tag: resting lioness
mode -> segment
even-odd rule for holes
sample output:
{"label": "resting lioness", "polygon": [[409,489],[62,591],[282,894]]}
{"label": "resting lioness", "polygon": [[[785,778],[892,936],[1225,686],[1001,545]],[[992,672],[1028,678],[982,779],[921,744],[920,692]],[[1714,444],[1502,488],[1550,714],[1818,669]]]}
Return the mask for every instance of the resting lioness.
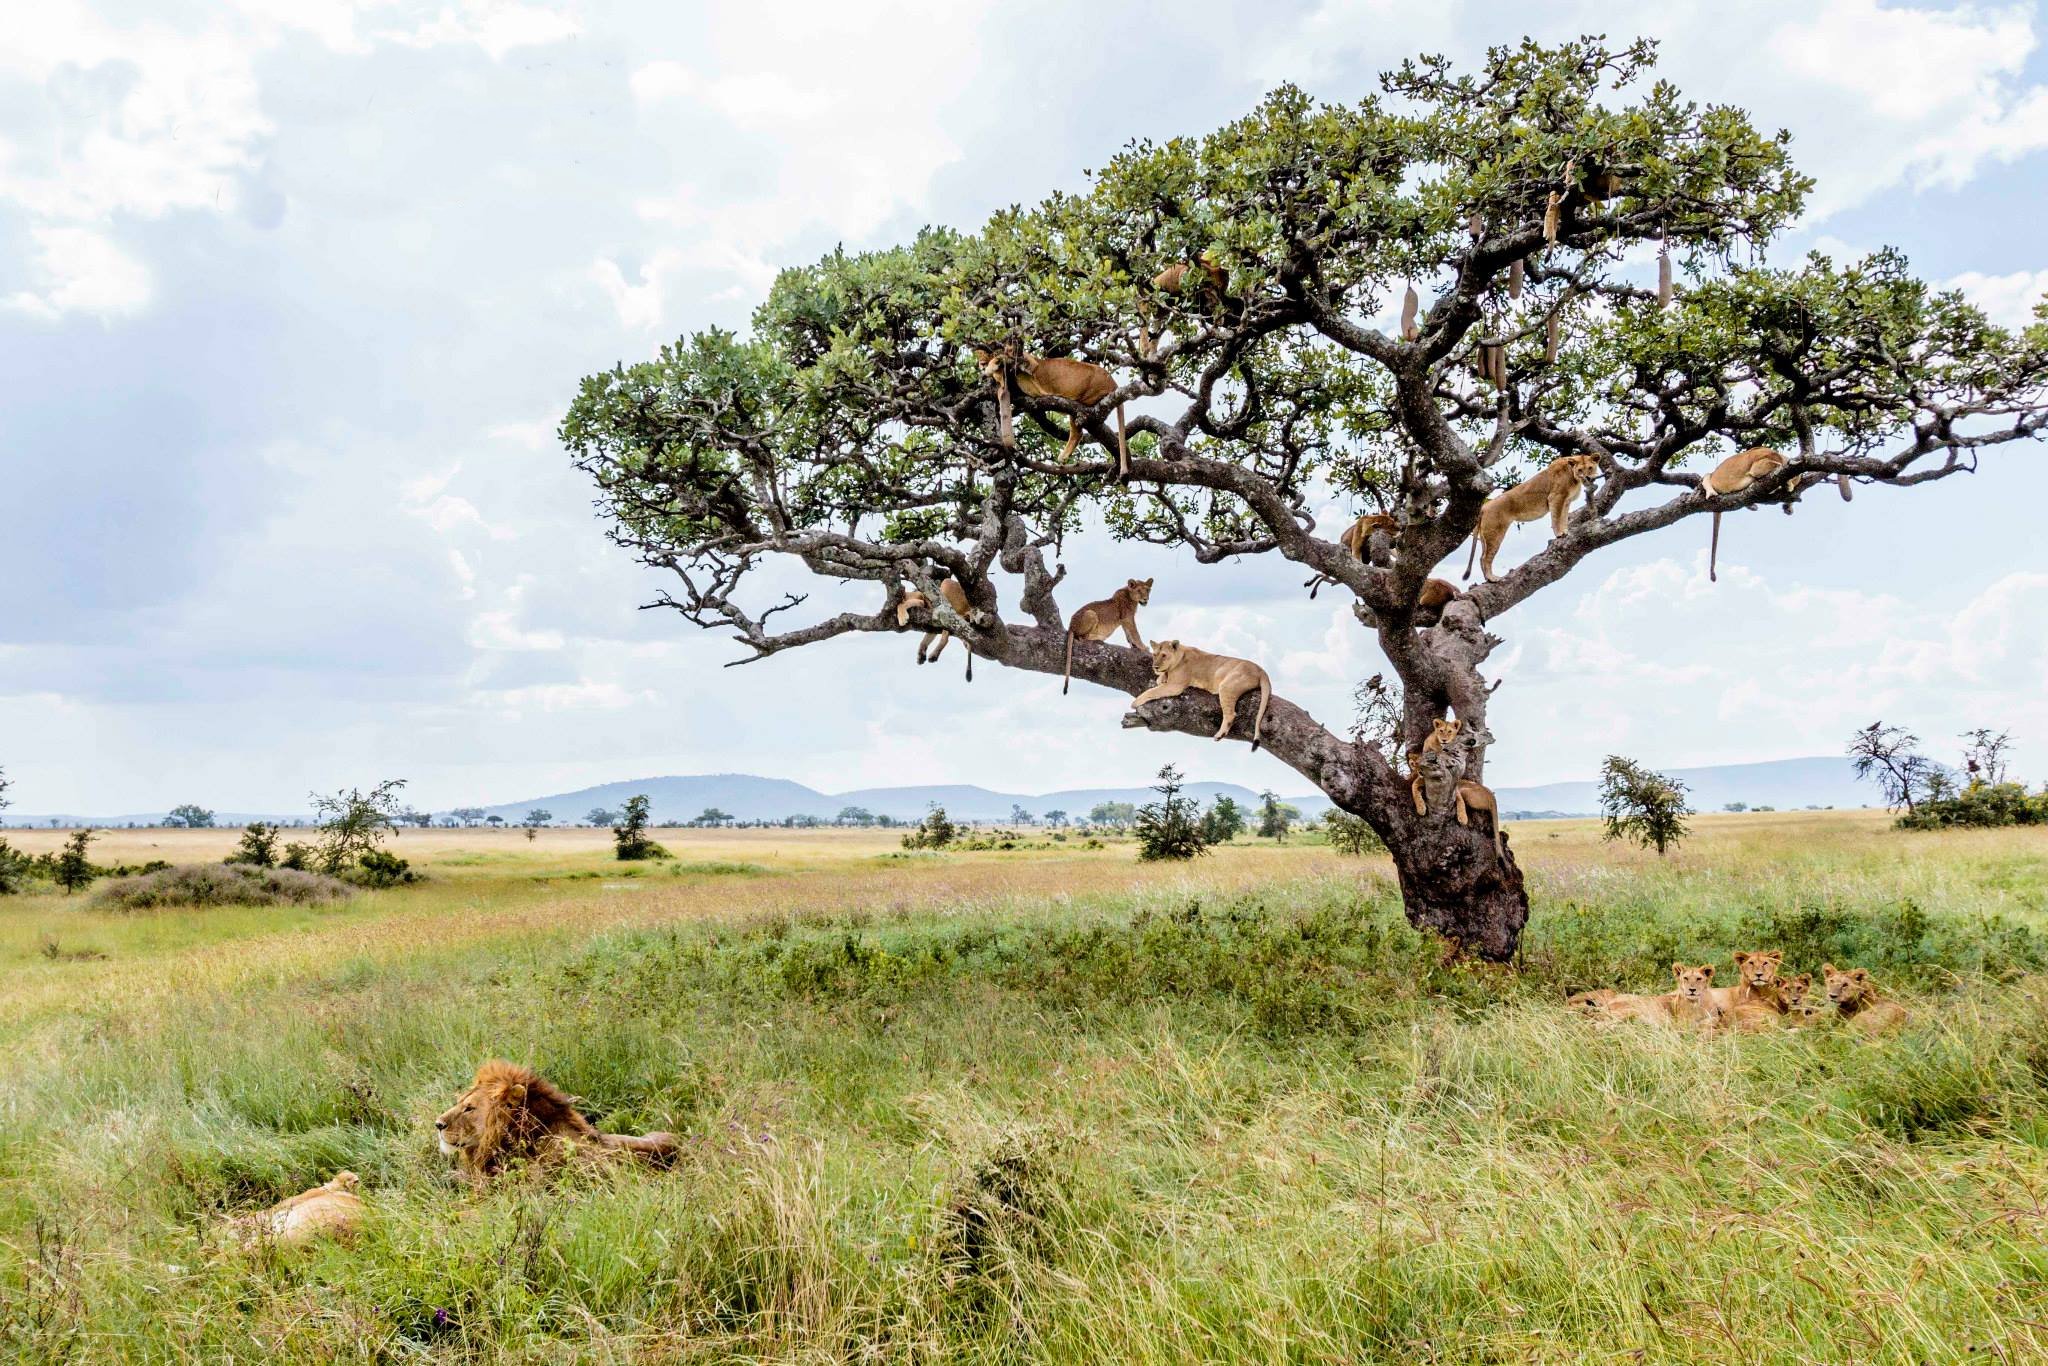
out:
{"label": "resting lioness", "polygon": [[1905,1007],[1879,994],[1866,969],[1858,968],[1839,970],[1832,964],[1824,964],[1822,969],[1826,998],[1835,1008],[1839,1018],[1860,1032],[1877,1033],[1906,1024],[1910,1014]]}
{"label": "resting lioness", "polygon": [[322,1235],[351,1235],[362,1220],[365,1205],[356,1193],[360,1180],[354,1171],[339,1171],[329,1182],[288,1198],[263,1211],[238,1217],[230,1225],[247,1243],[270,1242],[286,1245],[302,1244]]}
{"label": "resting lioness", "polygon": [[1151,701],[1178,696],[1191,687],[1206,690],[1218,695],[1223,719],[1213,739],[1223,740],[1233,725],[1237,701],[1247,693],[1257,689],[1261,696],[1253,727],[1251,748],[1255,751],[1259,748],[1262,721],[1271,698],[1271,681],[1265,670],[1249,660],[1213,654],[1172,640],[1155,641],[1151,651],[1158,682],[1135,697],[1130,705],[1134,709]]}

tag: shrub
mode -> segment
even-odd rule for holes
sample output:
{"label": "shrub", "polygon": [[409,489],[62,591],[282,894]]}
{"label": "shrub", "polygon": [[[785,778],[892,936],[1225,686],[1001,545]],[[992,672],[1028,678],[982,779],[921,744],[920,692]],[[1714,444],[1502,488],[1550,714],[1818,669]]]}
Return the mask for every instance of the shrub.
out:
{"label": "shrub", "polygon": [[14,894],[22,890],[25,883],[31,875],[32,861],[29,857],[12,848],[5,839],[0,839],[0,895]]}
{"label": "shrub", "polygon": [[352,788],[331,795],[312,794],[311,801],[321,834],[317,862],[321,872],[338,876],[357,866],[365,856],[376,850],[387,835],[396,832],[400,809],[396,791],[405,785],[404,779],[384,781],[367,792]]}
{"label": "shrub", "polygon": [[242,864],[202,865],[173,867],[113,882],[95,894],[92,904],[96,907],[126,910],[192,907],[292,905],[320,904],[354,895],[354,889],[339,879],[281,868],[261,869]]}
{"label": "shrub", "polygon": [[904,849],[940,849],[952,844],[959,834],[958,828],[949,819],[943,806],[933,805],[923,823],[902,837],[901,844]]}
{"label": "shrub", "polygon": [[100,873],[88,859],[88,847],[96,832],[87,829],[81,829],[74,832],[66,842],[61,853],[54,862],[53,878],[70,894],[90,884]]}
{"label": "shrub", "polygon": [[645,795],[637,795],[628,799],[623,809],[620,823],[613,827],[616,857],[623,861],[634,861],[670,858],[669,851],[645,835],[650,821],[650,801]]}
{"label": "shrub", "polygon": [[1385,852],[1386,845],[1369,823],[1361,817],[1333,808],[1322,816],[1322,827],[1331,846],[1339,852],[1353,856]]}
{"label": "shrub", "polygon": [[378,889],[419,882],[422,878],[410,869],[408,860],[386,851],[373,849],[363,854],[354,868],[341,875],[348,881],[359,886]]}
{"label": "shrub", "polygon": [[310,871],[316,852],[310,845],[297,841],[286,843],[279,859],[279,866],[284,869],[295,871]]}
{"label": "shrub", "polygon": [[1991,828],[2020,825],[2048,824],[2048,787],[2038,794],[2031,794],[2018,782],[1990,783],[1974,783],[1954,797],[1924,800],[1897,820],[1898,828],[1926,830],[1965,827]]}
{"label": "shrub", "polygon": [[1179,796],[1184,775],[1169,763],[1158,772],[1159,782],[1153,790],[1161,794],[1161,801],[1137,808],[1135,833],[1140,846],[1140,861],[1187,860],[1206,852],[1206,839],[1195,801]]}
{"label": "shrub", "polygon": [[242,864],[267,868],[277,865],[278,828],[259,821],[246,826],[236,850],[222,861],[227,864]]}

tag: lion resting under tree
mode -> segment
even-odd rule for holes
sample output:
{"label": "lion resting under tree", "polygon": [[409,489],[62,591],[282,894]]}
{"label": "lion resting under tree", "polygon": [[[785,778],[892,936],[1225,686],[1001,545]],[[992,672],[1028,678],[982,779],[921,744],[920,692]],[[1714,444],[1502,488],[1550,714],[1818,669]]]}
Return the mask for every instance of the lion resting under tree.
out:
{"label": "lion resting under tree", "polygon": [[570,1098],[530,1068],[495,1059],[479,1067],[472,1087],[434,1122],[441,1152],[456,1158],[456,1170],[479,1184],[520,1160],[551,1162],[575,1154],[629,1154],[663,1166],[673,1160],[679,1148],[675,1135],[664,1132],[635,1136],[601,1133],[574,1105]]}

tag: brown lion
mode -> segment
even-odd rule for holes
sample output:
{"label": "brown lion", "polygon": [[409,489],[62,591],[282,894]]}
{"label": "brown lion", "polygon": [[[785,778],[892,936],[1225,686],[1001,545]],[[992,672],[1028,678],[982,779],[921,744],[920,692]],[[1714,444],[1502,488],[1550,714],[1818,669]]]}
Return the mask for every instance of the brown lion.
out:
{"label": "brown lion", "polygon": [[602,1133],[576,1108],[570,1098],[530,1068],[496,1059],[479,1067],[472,1086],[434,1122],[441,1153],[455,1157],[457,1171],[479,1183],[519,1160],[554,1161],[574,1153],[630,1154],[663,1166],[672,1161],[679,1147],[674,1135],[661,1131],[641,1137]]}

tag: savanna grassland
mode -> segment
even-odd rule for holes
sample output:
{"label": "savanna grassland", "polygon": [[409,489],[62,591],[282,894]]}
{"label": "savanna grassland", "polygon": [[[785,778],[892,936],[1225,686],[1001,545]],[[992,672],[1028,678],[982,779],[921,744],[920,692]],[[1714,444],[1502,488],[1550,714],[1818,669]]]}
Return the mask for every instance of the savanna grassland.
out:
{"label": "savanna grassland", "polygon": [[[1241,840],[1189,866],[1139,865],[1129,844],[907,855],[880,832],[660,832],[675,860],[629,867],[610,860],[606,832],[408,832],[395,844],[431,881],[309,907],[117,912],[53,893],[0,900],[0,1357],[22,1360],[521,1360],[2024,1361],[2048,1356],[2048,836],[2034,830],[1903,835],[1872,813],[1712,817],[1668,860],[1602,845],[1591,822],[1511,826],[1536,904],[1517,969],[1455,964],[1404,925],[1382,861]],[[1869,1042],[1831,1029],[1716,1038],[1580,1020],[1560,1005],[1568,991],[1613,984],[1663,990],[1673,958],[1721,963],[1737,948],[1784,948],[1791,972],[1859,962],[1916,1012],[1908,1030]],[[533,1063],[614,1130],[674,1129],[686,1150],[674,1171],[582,1169],[506,1179],[481,1196],[450,1180],[429,1123],[488,1056]],[[374,1218],[359,1239],[295,1252],[236,1248],[222,1222],[347,1169],[360,1172]],[[219,859],[231,832],[110,832],[96,861]],[[9,832],[33,853],[59,836]]]}

